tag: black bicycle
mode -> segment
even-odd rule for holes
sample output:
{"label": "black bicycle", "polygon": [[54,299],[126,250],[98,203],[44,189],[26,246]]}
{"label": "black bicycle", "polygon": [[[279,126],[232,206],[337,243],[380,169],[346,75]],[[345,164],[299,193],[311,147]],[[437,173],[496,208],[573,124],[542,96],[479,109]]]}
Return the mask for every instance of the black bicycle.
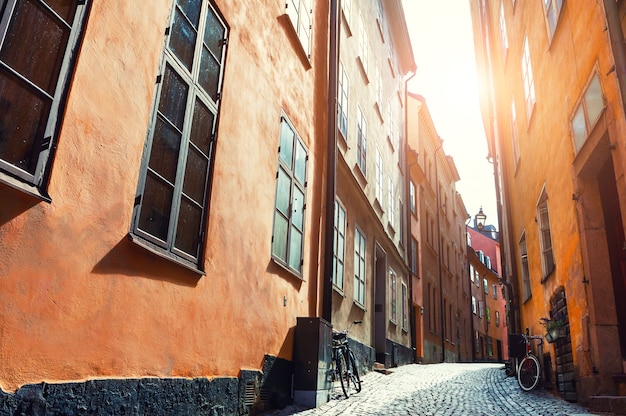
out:
{"label": "black bicycle", "polygon": [[332,373],[334,382],[337,378],[340,380],[341,387],[345,397],[348,398],[354,390],[356,392],[361,392],[361,383],[356,364],[355,354],[350,350],[348,340],[348,332],[352,325],[361,323],[363,321],[354,321],[349,328],[343,331],[333,331],[332,357],[333,369]]}

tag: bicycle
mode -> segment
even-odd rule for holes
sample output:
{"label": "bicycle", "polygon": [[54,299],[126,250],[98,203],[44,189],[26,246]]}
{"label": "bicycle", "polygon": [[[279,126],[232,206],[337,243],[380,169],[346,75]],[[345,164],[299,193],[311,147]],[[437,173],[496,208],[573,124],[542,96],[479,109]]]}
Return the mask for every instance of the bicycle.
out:
{"label": "bicycle", "polygon": [[531,346],[531,340],[540,340],[538,345],[540,352],[543,344],[543,336],[530,336],[528,328],[526,328],[526,334],[521,334],[522,338],[521,342],[525,343],[525,355],[521,360],[517,368],[517,379],[521,389],[527,392],[532,390],[537,387],[539,381],[542,377],[541,371],[542,369],[538,358],[533,354]]}
{"label": "bicycle", "polygon": [[337,331],[333,330],[332,339],[332,361],[334,366],[332,373],[334,382],[338,378],[340,381],[341,387],[345,397],[348,398],[354,389],[357,393],[361,391],[361,381],[358,372],[354,353],[350,350],[348,340],[348,333],[353,324],[358,324],[363,321],[354,321],[345,331]]}

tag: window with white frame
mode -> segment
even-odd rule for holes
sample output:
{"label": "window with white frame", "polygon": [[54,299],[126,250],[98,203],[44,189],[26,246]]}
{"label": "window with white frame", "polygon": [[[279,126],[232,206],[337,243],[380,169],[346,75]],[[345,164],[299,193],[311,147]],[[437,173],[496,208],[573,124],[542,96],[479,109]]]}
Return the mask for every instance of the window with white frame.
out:
{"label": "window with white frame", "polygon": [[477,313],[477,306],[476,297],[474,296],[472,296],[472,311],[475,316]]}
{"label": "window with white frame", "polygon": [[534,81],[529,48],[528,38],[525,36],[521,63],[522,67],[523,87],[524,92],[526,109],[527,119],[530,120],[530,119],[535,102],[535,96]]}
{"label": "window with white frame", "polygon": [[335,203],[334,239],[334,248],[333,253],[334,257],[333,268],[333,284],[338,288],[343,291],[345,254],[345,241],[346,219],[346,212],[342,204],[336,200]]}
{"label": "window with white frame", "polygon": [[389,283],[390,315],[390,321],[395,323],[397,320],[397,276],[393,269],[389,268]]}
{"label": "window with white frame", "polygon": [[382,153],[378,147],[376,150],[376,167],[375,188],[375,192],[376,198],[381,206],[383,207],[383,161]]}
{"label": "window with white frame", "polygon": [[312,0],[286,0],[286,11],[294,28],[306,55],[310,58],[312,20]]}
{"label": "window with white frame", "polygon": [[338,109],[338,130],[343,136],[345,140],[347,140],[348,128],[348,104],[349,84],[349,80],[344,66],[342,62],[339,63],[338,92],[338,103],[337,101]]}
{"label": "window with white frame", "polygon": [[470,278],[471,282],[474,282],[475,277],[474,274],[474,267],[471,263],[469,267],[470,271]]}
{"label": "window with white frame", "polygon": [[575,149],[577,153],[585,142],[588,136],[605,106],[600,80],[597,72],[594,73],[585,91],[582,96],[573,116],[571,123]]}
{"label": "window with white frame", "polygon": [[530,281],[530,274],[528,260],[528,256],[526,240],[525,232],[523,232],[519,241],[518,246],[519,251],[520,255],[520,267],[522,278],[522,292],[524,301],[528,300],[532,296]]}
{"label": "window with white frame", "polygon": [[499,327],[500,325],[500,315],[499,311],[495,311],[494,313],[495,317],[495,323],[496,327]]}
{"label": "window with white frame", "polygon": [[406,331],[407,329],[408,331],[408,320],[409,322],[408,315],[409,306],[408,303],[409,302],[408,295],[408,290],[407,286],[403,281],[402,284],[402,329]]}
{"label": "window with white frame", "polygon": [[357,156],[357,164],[363,175],[366,175],[366,156],[367,134],[367,123],[364,115],[360,107],[357,107],[357,150],[356,148]]}
{"label": "window with white frame", "polygon": [[358,58],[367,77],[369,68],[369,40],[363,18],[361,15],[360,20],[358,42],[359,54]]}
{"label": "window with white frame", "polygon": [[140,203],[134,207],[131,235],[139,242],[147,242],[170,258],[200,268],[201,248],[203,244],[208,205],[207,200],[209,177],[215,149],[219,103],[222,84],[227,28],[212,3],[207,0],[191,3],[181,0],[176,0],[160,65],[158,80],[138,186],[138,199]]}
{"label": "window with white frame", "polygon": [[504,59],[507,53],[508,47],[508,40],[506,28],[506,24],[504,8],[504,1],[502,1],[500,9],[499,23],[500,29],[501,41],[502,53]]}
{"label": "window with white frame", "polygon": [[485,278],[483,278],[483,291],[486,295],[487,294],[489,293],[489,289],[488,280]]}
{"label": "window with white frame", "polygon": [[390,174],[388,177],[388,221],[394,229],[396,225],[395,220],[396,220],[395,216],[395,212],[394,183]]}
{"label": "window with white frame", "polygon": [[562,9],[563,0],[544,0],[545,13],[548,25],[549,33],[551,39],[554,34],[558,23],[560,13]]}
{"label": "window with white frame", "polygon": [[302,258],[304,242],[304,237],[307,161],[308,157],[306,148],[290,123],[284,115],[281,120],[281,126],[277,180],[274,225],[272,240],[272,255],[274,259],[299,275],[302,273]]}
{"label": "window with white frame", "polygon": [[16,177],[26,185],[24,189],[48,199],[45,182],[51,163],[52,150],[56,145],[66,95],[69,89],[79,43],[91,1],[29,1],[1,0],[0,5],[0,172],[6,172],[12,177]]}
{"label": "window with white frame", "polygon": [[415,185],[412,180],[409,183],[409,191],[410,205],[410,209],[412,213],[416,213],[416,189]]}
{"label": "window with white frame", "polygon": [[498,297],[497,292],[498,294],[498,287],[495,283],[493,286],[492,284],[493,297],[496,301]]}
{"label": "window with white frame", "polygon": [[511,115],[510,115],[512,148],[513,152],[514,166],[516,169],[519,162],[520,156],[519,142],[517,130],[517,124],[516,115],[515,102],[512,98],[511,105]]}
{"label": "window with white frame", "polygon": [[411,271],[415,274],[419,273],[418,272],[418,244],[419,244],[415,238],[411,238]]}
{"label": "window with white frame", "polygon": [[354,280],[354,301],[361,305],[365,305],[366,271],[366,239],[364,234],[357,228],[355,228],[355,236],[354,243],[355,249],[354,272],[355,279]]}
{"label": "window with white frame", "polygon": [[548,207],[548,198],[544,188],[537,204],[538,224],[540,236],[540,244],[542,255],[542,270],[544,279],[555,269],[551,237],[551,228]]}

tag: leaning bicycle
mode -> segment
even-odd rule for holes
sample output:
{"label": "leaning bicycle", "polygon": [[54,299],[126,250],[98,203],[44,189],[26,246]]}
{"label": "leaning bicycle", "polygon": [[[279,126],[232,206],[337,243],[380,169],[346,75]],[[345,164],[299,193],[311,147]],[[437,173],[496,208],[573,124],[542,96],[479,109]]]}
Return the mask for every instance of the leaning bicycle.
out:
{"label": "leaning bicycle", "polygon": [[531,344],[531,340],[539,340],[538,346],[540,350],[543,343],[543,336],[531,336],[530,337],[528,327],[525,334],[522,334],[522,342],[525,343],[525,354],[519,363],[517,369],[517,379],[521,389],[525,391],[530,391],[537,387],[542,376],[541,367],[539,360],[532,352]]}
{"label": "leaning bicycle", "polygon": [[[333,381],[339,379],[344,396],[347,398],[354,392],[361,392],[361,381],[357,369],[355,355],[349,348],[348,333],[352,325],[344,331],[333,331],[332,338]],[[354,321],[353,324],[358,324],[363,321]]]}

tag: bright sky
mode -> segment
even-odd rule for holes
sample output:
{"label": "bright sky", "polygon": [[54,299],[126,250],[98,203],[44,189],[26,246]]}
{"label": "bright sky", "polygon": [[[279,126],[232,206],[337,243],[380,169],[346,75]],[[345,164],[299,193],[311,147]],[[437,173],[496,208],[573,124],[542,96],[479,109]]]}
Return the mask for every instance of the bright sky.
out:
{"label": "bright sky", "polygon": [[439,136],[444,140],[444,151],[453,158],[461,178],[457,185],[468,212],[473,217],[482,205],[488,224],[497,225],[497,216],[493,167],[486,159],[488,153],[486,139],[478,102],[478,92],[471,19],[469,9],[469,0],[402,0],[417,67],[416,76],[409,82],[409,91],[424,96]]}

